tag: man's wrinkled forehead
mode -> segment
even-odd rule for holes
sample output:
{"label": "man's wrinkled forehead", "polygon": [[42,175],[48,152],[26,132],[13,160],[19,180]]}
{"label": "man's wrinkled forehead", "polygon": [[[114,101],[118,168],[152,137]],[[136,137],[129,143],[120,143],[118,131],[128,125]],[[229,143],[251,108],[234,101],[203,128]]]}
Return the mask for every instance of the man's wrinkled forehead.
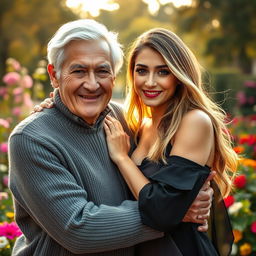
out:
{"label": "man's wrinkled forehead", "polygon": [[[91,40],[73,40],[68,43],[64,48],[64,53],[65,59],[70,56],[75,55],[76,55],[77,59],[79,59],[79,55],[83,54],[85,62],[86,62],[87,57],[88,59],[90,58],[95,60],[94,62],[100,63],[96,65],[98,66],[102,65],[103,68],[106,68],[111,70],[114,71],[114,66],[112,52],[110,47],[107,41],[103,39],[93,39]],[[80,63],[85,65],[86,67],[86,63]],[[79,45],[83,45],[80,48]]]}

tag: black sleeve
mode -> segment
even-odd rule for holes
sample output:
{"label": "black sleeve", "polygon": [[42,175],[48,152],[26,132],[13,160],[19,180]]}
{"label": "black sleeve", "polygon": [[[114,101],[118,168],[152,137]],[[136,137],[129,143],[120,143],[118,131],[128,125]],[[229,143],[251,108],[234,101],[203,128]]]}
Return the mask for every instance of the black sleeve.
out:
{"label": "black sleeve", "polygon": [[139,195],[139,206],[142,222],[146,225],[158,230],[166,232],[171,232],[181,222],[190,206],[196,197],[200,189],[209,175],[210,169],[207,167],[202,166],[190,160],[177,156],[172,156],[168,158],[168,164],[160,169],[159,171],[149,177],[151,182],[143,187]]}
{"label": "black sleeve", "polygon": [[234,239],[234,238],[231,225],[229,216],[225,205],[220,191],[217,185],[213,180],[211,183],[211,187],[213,188],[214,192],[214,197],[212,203],[211,214],[209,222],[208,220],[209,226],[209,228],[208,233],[215,247],[218,251],[221,256],[227,255],[231,255],[232,246]]}

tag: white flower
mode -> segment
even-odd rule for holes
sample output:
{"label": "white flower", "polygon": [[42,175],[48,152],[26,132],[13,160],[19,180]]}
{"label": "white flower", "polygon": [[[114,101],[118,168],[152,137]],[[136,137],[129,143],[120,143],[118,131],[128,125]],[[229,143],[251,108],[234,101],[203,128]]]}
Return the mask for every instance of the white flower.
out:
{"label": "white flower", "polygon": [[0,164],[0,172],[6,172],[8,169],[6,165],[2,164]]}
{"label": "white flower", "polygon": [[6,192],[0,192],[0,201],[6,199],[8,199],[8,193]]}
{"label": "white flower", "polygon": [[9,243],[8,239],[4,236],[1,236],[0,239],[0,248],[2,248],[6,247]]}
{"label": "white flower", "polygon": [[228,210],[229,214],[233,214],[239,211],[243,206],[244,205],[240,202],[236,202],[228,208]]}
{"label": "white flower", "polygon": [[236,255],[238,250],[238,248],[236,244],[233,244],[232,247],[231,255]]}

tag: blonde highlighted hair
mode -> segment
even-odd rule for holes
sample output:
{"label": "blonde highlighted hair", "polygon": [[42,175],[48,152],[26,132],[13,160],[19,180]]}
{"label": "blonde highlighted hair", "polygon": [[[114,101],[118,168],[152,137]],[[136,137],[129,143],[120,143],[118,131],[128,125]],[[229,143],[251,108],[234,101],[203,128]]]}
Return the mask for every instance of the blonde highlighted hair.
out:
{"label": "blonde highlighted hair", "polygon": [[202,85],[202,79],[201,68],[195,56],[179,37],[174,33],[168,30],[161,28],[155,28],[144,33],[133,43],[128,56],[127,87],[128,88],[126,102],[127,108],[126,117],[129,127],[135,134],[135,140],[137,140],[142,123],[144,118],[151,117],[150,108],[145,105],[135,91],[134,86],[134,71],[136,58],[141,50],[148,47],[158,52],[164,59],[170,70],[179,81],[177,87],[175,94],[171,99],[167,108],[166,112],[162,118],[158,128],[158,137],[156,142],[149,153],[148,158],[153,161],[165,160],[165,150],[167,146],[174,137],[178,129],[184,114],[193,109],[199,109],[205,112],[211,119],[215,134],[215,147],[214,162],[212,167],[217,173],[215,180],[219,187],[223,196],[227,196],[231,189],[232,179],[234,177],[237,167],[237,156],[232,147],[231,139],[225,124],[226,115],[224,111],[208,97]]}

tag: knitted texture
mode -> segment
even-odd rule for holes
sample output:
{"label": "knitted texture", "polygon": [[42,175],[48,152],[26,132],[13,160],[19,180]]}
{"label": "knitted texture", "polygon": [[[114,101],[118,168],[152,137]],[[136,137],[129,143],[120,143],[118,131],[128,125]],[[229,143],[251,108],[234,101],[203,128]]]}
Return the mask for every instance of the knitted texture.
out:
{"label": "knitted texture", "polygon": [[118,118],[127,129],[121,110],[118,105],[110,103],[108,107],[101,115],[95,125],[90,126],[80,118],[72,114],[65,106],[57,93],[55,100],[55,107],[30,116],[20,123],[14,130],[9,139],[10,189],[13,194],[16,220],[24,235],[17,239],[12,255],[25,256],[41,256],[104,255],[123,256],[134,255],[134,244],[160,237],[162,234],[147,227],[141,223],[137,202],[129,200],[130,194],[124,181],[118,170],[109,157],[103,126],[104,117],[108,114]]}

